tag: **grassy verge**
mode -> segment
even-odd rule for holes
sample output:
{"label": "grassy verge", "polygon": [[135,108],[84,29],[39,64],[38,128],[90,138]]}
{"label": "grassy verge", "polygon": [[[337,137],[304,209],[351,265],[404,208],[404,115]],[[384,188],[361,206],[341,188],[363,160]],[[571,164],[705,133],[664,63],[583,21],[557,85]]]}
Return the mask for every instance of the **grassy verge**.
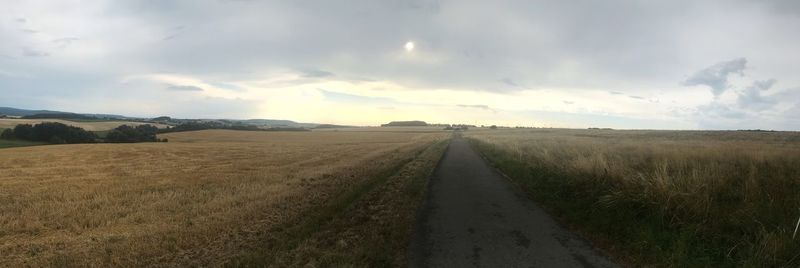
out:
{"label": "grassy verge", "polygon": [[291,222],[270,230],[260,246],[240,255],[227,265],[238,267],[293,267],[300,266],[323,267],[401,267],[407,265],[406,254],[414,222],[415,212],[423,197],[427,180],[445,149],[448,141],[439,141],[419,152],[415,158],[408,159],[400,164],[356,186],[334,198],[331,202],[319,207]]}
{"label": "grassy verge", "polygon": [[[474,138],[470,142],[498,168],[529,192],[530,196],[566,224],[577,230],[613,255],[619,260],[632,266],[673,267],[796,267],[800,262],[800,246],[792,240],[792,232],[797,213],[797,199],[788,193],[798,189],[796,179],[790,179],[796,167],[782,166],[783,162],[746,163],[756,165],[751,169],[763,171],[754,180],[765,180],[754,182],[735,177],[735,172],[723,183],[715,184],[713,177],[702,183],[702,175],[691,184],[681,180],[663,163],[663,170],[650,174],[649,166],[638,166],[639,177],[618,177],[613,174],[613,162],[598,161],[610,168],[585,172],[568,169],[566,164],[551,164],[546,161],[538,161],[515,146],[501,146]],[[741,165],[744,160],[716,159],[707,162],[718,165]],[[538,150],[544,155],[557,155],[558,146]],[[567,159],[580,159],[582,155],[569,151]],[[686,186],[687,191],[679,192],[675,183]],[[694,161],[685,164],[701,166],[709,163]],[[748,186],[751,196],[745,193]]]}

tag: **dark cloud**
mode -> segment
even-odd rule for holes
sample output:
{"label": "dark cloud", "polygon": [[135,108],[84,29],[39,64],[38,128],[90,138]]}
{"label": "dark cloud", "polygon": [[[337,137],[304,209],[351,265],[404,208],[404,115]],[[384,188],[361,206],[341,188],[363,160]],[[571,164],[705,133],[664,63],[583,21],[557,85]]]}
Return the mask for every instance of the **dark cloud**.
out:
{"label": "dark cloud", "polygon": [[520,87],[520,85],[518,84],[510,78],[504,78],[499,80],[501,81],[501,82],[507,85],[515,87]]}
{"label": "dark cloud", "polygon": [[203,91],[205,90],[201,88],[196,86],[184,85],[169,85],[165,88],[168,90],[173,91]]}
{"label": "dark cloud", "polygon": [[747,64],[747,59],[742,58],[732,60],[718,63],[697,72],[685,80],[682,84],[686,86],[704,85],[709,87],[712,89],[712,93],[716,96],[720,95],[729,88],[728,77],[731,74],[736,74],[743,75]]}

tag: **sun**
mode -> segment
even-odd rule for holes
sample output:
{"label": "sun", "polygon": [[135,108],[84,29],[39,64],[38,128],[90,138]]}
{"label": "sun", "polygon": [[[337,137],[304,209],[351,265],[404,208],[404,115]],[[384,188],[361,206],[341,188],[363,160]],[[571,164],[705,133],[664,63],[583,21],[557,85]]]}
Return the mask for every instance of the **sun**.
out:
{"label": "sun", "polygon": [[406,51],[410,52],[414,50],[415,46],[414,42],[410,41],[408,41],[405,45],[405,47],[404,45]]}

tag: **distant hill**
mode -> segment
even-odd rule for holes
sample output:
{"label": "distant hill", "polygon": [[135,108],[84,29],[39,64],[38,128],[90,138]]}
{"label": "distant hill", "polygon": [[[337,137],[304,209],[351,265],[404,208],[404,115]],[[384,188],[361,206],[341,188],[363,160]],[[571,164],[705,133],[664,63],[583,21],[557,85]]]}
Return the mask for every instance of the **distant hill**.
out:
{"label": "distant hill", "polygon": [[8,107],[0,107],[0,114],[4,115],[13,116],[28,116],[37,114],[56,113],[62,113],[64,112],[45,110],[32,110],[20,109]]}
{"label": "distant hill", "polygon": [[208,123],[226,126],[252,126],[264,128],[314,128],[320,126],[320,124],[314,123],[302,123],[289,120],[271,119],[249,119],[245,120],[225,119],[180,119],[167,116],[162,116],[150,119],[110,114],[98,114],[80,113],[46,110],[33,110],[5,107],[0,107],[0,115],[5,115],[15,117],[21,117],[29,119],[47,119],[86,120],[105,119],[159,123],[177,125],[187,123]]}
{"label": "distant hill", "polygon": [[21,117],[27,117],[40,119],[45,118],[61,118],[84,119],[132,119],[131,117],[127,117],[119,115],[107,114],[85,114],[66,112],[61,111],[43,110],[35,110],[21,109],[9,107],[0,107],[0,115],[16,116]]}
{"label": "distant hill", "polygon": [[354,128],[354,126],[341,125],[329,124],[320,124],[313,128],[318,129],[336,128]]}
{"label": "distant hill", "polygon": [[428,126],[427,122],[421,121],[393,121],[387,124],[383,124],[380,126],[385,127],[390,127],[409,126]]}
{"label": "distant hill", "polygon": [[75,119],[88,120],[97,119],[96,117],[79,114],[71,113],[40,113],[36,114],[23,116],[20,118],[27,119]]}
{"label": "distant hill", "polygon": [[247,120],[230,120],[232,121],[236,121],[244,124],[261,126],[280,127],[298,127],[311,128],[315,127],[320,124],[310,123],[301,123],[289,120],[269,119],[249,119]]}

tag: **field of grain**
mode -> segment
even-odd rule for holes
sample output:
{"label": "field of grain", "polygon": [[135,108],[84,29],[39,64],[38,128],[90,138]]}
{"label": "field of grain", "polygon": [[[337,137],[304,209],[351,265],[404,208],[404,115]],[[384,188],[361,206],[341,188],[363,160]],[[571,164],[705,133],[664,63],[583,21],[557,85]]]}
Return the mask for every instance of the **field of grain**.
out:
{"label": "field of grain", "polygon": [[58,119],[22,119],[2,118],[0,121],[0,128],[13,128],[17,125],[22,124],[36,124],[44,122],[56,122],[68,125],[82,128],[88,131],[104,131],[113,129],[121,125],[125,125],[136,126],[145,124],[149,124],[161,128],[165,128],[167,125],[160,124],[136,122],[118,121],[74,121]]}
{"label": "field of grain", "polygon": [[169,143],[49,145],[0,150],[0,266],[148,266],[153,265],[218,266],[263,242],[258,234],[286,223],[298,221],[298,216],[327,202],[363,182],[407,163],[433,144],[439,143],[447,137],[447,133],[345,132],[256,132],[209,130],[159,135],[169,139]]}
{"label": "field of grain", "polygon": [[466,132],[476,146],[501,169],[530,191],[533,197],[553,210],[571,224],[604,242],[613,251],[623,251],[631,263],[673,267],[700,266],[759,266],[766,267],[795,266],[800,264],[800,242],[793,237],[800,213],[800,133],[788,132],[702,131],[636,131],[540,129],[536,130],[486,130]]}

